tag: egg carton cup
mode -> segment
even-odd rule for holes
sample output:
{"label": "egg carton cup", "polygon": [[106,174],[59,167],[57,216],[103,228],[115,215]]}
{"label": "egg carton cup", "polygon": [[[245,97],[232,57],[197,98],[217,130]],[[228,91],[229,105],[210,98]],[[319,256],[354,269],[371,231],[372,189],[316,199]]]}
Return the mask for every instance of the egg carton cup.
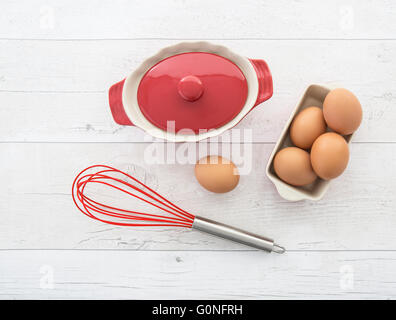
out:
{"label": "egg carton cup", "polygon": [[[315,106],[323,109],[323,102],[328,93],[333,89],[341,87],[340,86],[334,85],[313,84],[307,87],[285,126],[276,144],[267,164],[266,173],[268,177],[274,184],[280,196],[289,201],[293,201],[308,200],[317,201],[321,199],[329,188],[330,180],[324,180],[318,177],[314,182],[308,185],[299,187],[288,184],[280,179],[275,172],[273,164],[276,153],[284,148],[294,146],[290,137],[290,126],[296,115],[301,111],[310,106]],[[354,134],[344,136],[348,144]],[[328,129],[327,131],[332,131]]]}

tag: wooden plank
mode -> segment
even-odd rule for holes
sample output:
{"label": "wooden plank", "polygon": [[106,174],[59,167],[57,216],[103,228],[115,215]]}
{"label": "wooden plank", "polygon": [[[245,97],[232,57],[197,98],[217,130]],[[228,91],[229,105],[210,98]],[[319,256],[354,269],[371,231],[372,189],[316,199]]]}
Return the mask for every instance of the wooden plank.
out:
{"label": "wooden plank", "polygon": [[[243,1],[231,0],[188,2],[176,0],[99,2],[91,0],[80,2],[15,1],[3,0],[0,4],[0,173],[2,179],[0,186],[0,297],[5,299],[34,298],[195,299],[235,298],[396,299],[394,270],[396,258],[395,238],[396,134],[393,129],[395,120],[396,25],[394,21],[396,3],[390,0],[317,2],[280,0],[275,4],[251,0]],[[268,61],[274,77],[275,93],[272,99],[252,112],[236,127],[253,129],[254,144],[250,156],[249,144],[233,146],[245,150],[245,166],[251,164],[253,170],[242,176],[239,187],[229,194],[215,195],[202,190],[193,176],[194,156],[191,164],[150,164],[149,152],[153,147],[139,129],[120,127],[113,123],[107,104],[107,89],[160,48],[184,40],[212,40],[251,58],[263,58]],[[280,198],[264,173],[266,162],[277,138],[301,92],[309,83],[336,82],[356,92],[363,105],[365,118],[351,145],[351,163],[345,174],[334,181],[324,199],[316,203],[307,202],[289,203]],[[132,173],[189,211],[258,233],[272,236],[289,250],[285,255],[267,254],[190,230],[111,227],[91,220],[76,211],[70,196],[71,183],[78,170],[96,162],[113,164]]]}
{"label": "wooden plank", "polygon": [[[199,250],[240,249],[244,247],[194,231],[168,228],[129,228],[113,227],[96,222],[78,213],[71,199],[71,184],[78,171],[95,163],[112,164],[133,174],[188,211],[274,238],[290,250],[395,250],[396,236],[394,232],[396,201],[394,194],[396,186],[396,171],[394,164],[396,160],[396,144],[352,144],[351,149],[351,161],[344,175],[334,180],[323,200],[316,202],[304,202],[290,203],[281,198],[265,175],[266,162],[273,148],[271,144],[242,145],[233,145],[234,160],[246,174],[242,176],[238,188],[228,194],[212,194],[203,190],[194,178],[192,164],[177,158],[174,164],[157,164],[152,160],[161,158],[152,157],[154,147],[158,148],[159,144],[68,144],[0,144],[1,154],[0,162],[2,181],[0,185],[0,210],[2,217],[0,228],[0,249],[62,249],[78,248],[166,250],[172,249]],[[191,163],[200,155],[192,153]],[[178,155],[182,149],[184,145],[178,145]],[[218,152],[226,153],[226,147]],[[162,150],[156,149],[159,156]],[[237,157],[238,153],[246,156]],[[188,163],[181,165],[181,160]]]}
{"label": "wooden plank", "polygon": [[[30,41],[26,40],[14,41],[0,40],[2,49],[0,56],[2,62],[1,77],[1,91],[17,91],[106,92],[109,86],[125,77],[145,60],[162,48],[180,42],[173,40],[158,40],[78,41]],[[393,75],[395,70],[396,42],[384,40],[369,41],[365,40],[351,41],[323,40],[319,41],[307,40],[303,41],[275,40],[268,41],[256,40],[241,41],[237,40],[216,40],[215,43],[222,44],[242,55],[252,58],[261,58],[267,61],[274,77],[275,93],[286,93],[293,89],[298,92],[310,83],[338,82],[355,91],[358,96],[379,96],[392,90],[396,81]]]}
{"label": "wooden plank", "polygon": [[[153,141],[152,137],[139,128],[131,126],[121,126],[115,123],[112,117],[108,103],[107,93],[74,93],[70,94],[48,93],[8,93],[0,93],[2,104],[0,111],[0,142],[138,142]],[[260,106],[246,116],[232,131],[228,131],[217,139],[229,142],[231,136],[234,142],[253,142],[272,143],[276,142],[301,93],[294,92],[289,94],[276,94],[272,100]],[[384,95],[379,97],[374,96],[365,98],[363,121],[352,142],[396,142],[396,133],[393,126],[396,121],[396,112],[393,105],[395,99],[391,96]],[[240,139],[235,133],[240,133]]]}
{"label": "wooden plank", "polygon": [[63,39],[120,38],[242,38],[345,38],[349,39],[364,38],[394,38],[396,28],[393,22],[396,11],[395,3],[391,0],[371,1],[352,0],[347,2],[339,0],[319,4],[315,0],[302,1],[290,1],[284,0],[274,3],[250,0],[246,1],[231,0],[212,1],[208,0],[183,2],[178,0],[166,1],[161,0],[151,1],[131,1],[119,0],[99,2],[92,0],[70,6],[70,1],[62,0],[51,4],[44,0],[12,2],[3,0],[1,4],[0,37],[5,38]]}
{"label": "wooden plank", "polygon": [[[107,90],[111,84],[121,79],[147,57],[163,46],[173,43],[172,41],[100,41],[62,42],[0,41],[5,50],[0,51],[0,59],[3,63],[0,73],[0,96],[3,103],[0,109],[0,141],[47,141],[124,142],[145,141],[141,129],[117,126],[112,119],[108,105]],[[275,142],[304,89],[311,83],[337,82],[356,93],[364,107],[364,120],[354,139],[360,142],[396,142],[396,133],[392,129],[396,119],[394,89],[396,85],[396,42],[382,41],[357,41],[353,42],[335,41],[217,41],[229,46],[236,51],[254,58],[263,57],[269,62],[274,77],[275,91],[273,97],[250,113],[237,127],[241,129],[250,128],[255,142]]]}
{"label": "wooden plank", "polygon": [[172,299],[392,299],[396,298],[395,284],[396,252],[291,252],[283,255],[267,254],[260,252],[190,252],[182,251],[164,252],[98,251],[82,250],[84,251],[0,251],[0,295],[2,299]]}

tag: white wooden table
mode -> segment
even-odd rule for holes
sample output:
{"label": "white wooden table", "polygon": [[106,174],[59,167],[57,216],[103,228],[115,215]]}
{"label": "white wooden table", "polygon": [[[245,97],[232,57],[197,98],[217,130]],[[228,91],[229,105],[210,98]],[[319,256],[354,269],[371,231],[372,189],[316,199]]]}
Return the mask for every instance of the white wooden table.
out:
{"label": "white wooden table", "polygon": [[[396,91],[396,2],[389,0],[375,1],[211,1],[121,1],[55,1],[1,0],[0,9],[0,298],[68,298],[179,299],[252,298],[257,299],[318,298],[396,298]],[[251,58],[263,58],[268,62],[274,77],[274,96],[247,116],[236,128],[252,128],[254,137],[252,172],[241,179],[238,189],[222,195],[209,194],[198,185],[193,176],[193,165],[148,165],[142,156],[148,145],[141,130],[133,127],[120,127],[113,122],[107,102],[107,90],[160,48],[180,41],[202,39],[226,45],[236,52]],[[289,203],[281,198],[265,175],[266,162],[281,131],[301,93],[308,84],[336,81],[357,94],[364,108],[363,122],[351,145],[351,161],[344,175],[334,181],[324,199],[318,202]],[[272,236],[289,250],[283,255],[267,254],[196,232],[169,228],[135,229],[108,226],[89,219],[76,211],[71,199],[71,183],[78,170],[94,163],[111,163],[129,169],[186,209],[255,232]]]}

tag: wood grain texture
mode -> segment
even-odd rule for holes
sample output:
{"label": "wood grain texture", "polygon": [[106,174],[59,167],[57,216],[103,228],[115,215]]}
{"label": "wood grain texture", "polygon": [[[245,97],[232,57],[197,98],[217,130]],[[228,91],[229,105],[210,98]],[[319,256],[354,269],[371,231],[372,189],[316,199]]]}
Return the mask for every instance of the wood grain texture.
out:
{"label": "wood grain texture", "polygon": [[109,299],[172,299],[358,299],[396,299],[394,271],[396,266],[396,252],[323,252],[289,253],[285,255],[268,254],[261,252],[189,252],[185,251],[159,252],[105,251],[35,251],[0,251],[0,297],[52,299],[66,298],[71,299],[90,299],[94,298]]}
{"label": "wood grain texture", "polygon": [[[0,54],[2,68],[1,91],[54,92],[64,93],[71,92],[93,93],[106,92],[111,85],[121,80],[134,70],[146,59],[164,47],[178,43],[178,40],[168,40],[66,41],[38,41],[20,40],[16,41],[0,40],[2,50]],[[275,93],[282,94],[298,92],[309,84],[319,82],[339,83],[348,87],[363,99],[372,96],[378,97],[393,90],[396,81],[394,77],[395,69],[396,41],[384,40],[360,40],[356,41],[314,40],[219,40],[213,42],[227,46],[236,53],[251,58],[265,59],[268,63],[273,75]]]}
{"label": "wood grain texture", "polygon": [[225,38],[286,38],[290,39],[313,38],[346,38],[350,39],[369,38],[394,38],[396,33],[394,21],[396,6],[393,0],[369,1],[351,0],[346,3],[342,0],[324,1],[319,5],[316,0],[300,1],[292,1],[282,0],[275,3],[252,0],[188,1],[174,0],[138,1],[116,0],[99,2],[91,0],[75,5],[65,0],[49,3],[43,0],[30,1],[26,0],[16,2],[3,0],[2,4],[0,28],[0,37],[5,38],[63,39],[110,38],[176,38],[180,39]]}
{"label": "wood grain texture", "polygon": [[[139,128],[119,126],[114,123],[108,106],[107,89],[114,83],[120,80],[133,70],[148,56],[175,41],[112,41],[64,42],[0,41],[5,49],[0,54],[2,65],[0,72],[0,96],[3,103],[0,113],[0,141],[40,141],[139,142],[144,141],[144,134]],[[272,71],[275,88],[274,97],[256,108],[238,125],[238,129],[252,128],[253,142],[275,142],[294,107],[307,86],[313,83],[338,83],[351,90],[360,98],[364,111],[364,119],[361,127],[354,137],[354,141],[365,142],[396,142],[396,133],[392,128],[396,120],[395,105],[396,42],[382,41],[357,41],[353,42],[337,41],[216,41],[231,47],[237,52],[250,57],[267,59]]]}
{"label": "wood grain texture", "polygon": [[[153,161],[162,161],[161,153],[159,144],[51,144],[0,144],[1,154],[9,155],[0,159],[4,184],[0,185],[2,221],[0,225],[0,248],[22,249],[27,248],[53,249],[64,248],[93,248],[166,250],[173,249],[196,250],[240,249],[241,246],[194,231],[165,228],[122,228],[109,226],[91,220],[77,211],[71,199],[71,184],[79,170],[96,163],[112,164],[133,174],[188,211],[226,223],[272,237],[291,250],[395,250],[396,235],[393,231],[396,220],[394,191],[396,187],[396,172],[393,164],[396,160],[396,144],[356,144],[351,146],[351,162],[342,176],[332,181],[330,189],[323,200],[316,202],[304,202],[291,203],[280,198],[271,182],[265,177],[265,165],[273,148],[272,144],[234,145],[234,162],[244,171],[251,170],[241,177],[240,183],[236,189],[227,194],[213,194],[204,190],[195,179],[192,167],[199,155],[189,161],[193,164],[181,164],[182,158],[174,164],[157,164]],[[124,204],[135,208],[136,202]],[[181,143],[176,150],[183,150]],[[372,163],[382,164],[375,167]]]}
{"label": "wood grain texture", "polygon": [[[396,73],[396,2],[391,0],[367,1],[247,1],[228,0],[86,1],[2,0],[0,4],[0,182],[0,299],[35,298],[212,299],[288,299],[336,299],[396,299],[395,263],[396,161],[395,103]],[[224,45],[249,58],[263,58],[269,63],[274,79],[274,97],[251,112],[236,128],[252,130],[254,144],[237,144],[233,160],[241,167],[251,164],[251,171],[241,177],[239,187],[229,194],[215,195],[202,190],[193,177],[193,164],[151,164],[153,145],[139,128],[117,126],[112,119],[107,101],[107,89],[137,67],[143,60],[163,47],[185,40],[207,40]],[[265,166],[274,144],[303,90],[311,83],[336,83],[353,91],[362,103],[365,118],[351,145],[351,161],[345,175],[333,181],[324,199],[318,202],[288,203],[281,198],[265,175]],[[78,170],[94,163],[108,163],[132,173],[187,210],[258,233],[273,237],[289,250],[285,255],[267,254],[194,231],[168,228],[121,228],[100,224],[78,213],[71,200],[71,183]],[[210,153],[227,153],[228,145],[223,145],[218,152],[216,143],[211,143]],[[54,289],[45,289],[46,281],[53,271]],[[245,152],[244,163],[238,155],[241,147]],[[186,146],[180,143],[177,147],[180,154]]]}

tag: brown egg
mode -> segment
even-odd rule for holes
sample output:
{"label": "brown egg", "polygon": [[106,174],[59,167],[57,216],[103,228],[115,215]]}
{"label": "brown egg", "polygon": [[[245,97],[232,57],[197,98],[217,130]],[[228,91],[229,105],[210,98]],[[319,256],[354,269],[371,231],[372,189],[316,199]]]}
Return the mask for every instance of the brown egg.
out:
{"label": "brown egg", "polygon": [[337,88],[328,93],[323,103],[323,111],[324,117],[328,126],[335,131],[343,135],[347,135],[352,133],[358,129],[362,120],[362,110],[360,102],[352,92],[342,88]]}
{"label": "brown egg", "polygon": [[329,132],[320,136],[313,144],[311,150],[311,160],[312,166],[317,175],[323,179],[327,180],[335,178],[342,174],[347,166],[349,159],[349,151],[348,144],[342,136],[333,132]]}
{"label": "brown egg", "polygon": [[239,176],[237,167],[230,161],[220,156],[207,156],[199,160],[195,166],[195,174],[196,178],[201,185],[206,189],[212,192],[219,193],[223,193],[228,192],[234,189],[237,185],[239,181]]}
{"label": "brown egg", "polygon": [[295,186],[303,186],[312,183],[318,177],[313,170],[311,165],[309,153],[299,148],[295,147],[289,147],[284,149],[283,149],[277,153],[274,159],[274,169],[279,178],[285,182]]}
{"label": "brown egg", "polygon": [[317,137],[326,132],[326,123],[324,119],[323,113],[321,109],[317,107],[312,106],[305,109],[298,113],[298,114],[294,119],[291,125],[290,130],[290,136],[292,141],[294,145],[300,148],[306,149],[310,148]]}

